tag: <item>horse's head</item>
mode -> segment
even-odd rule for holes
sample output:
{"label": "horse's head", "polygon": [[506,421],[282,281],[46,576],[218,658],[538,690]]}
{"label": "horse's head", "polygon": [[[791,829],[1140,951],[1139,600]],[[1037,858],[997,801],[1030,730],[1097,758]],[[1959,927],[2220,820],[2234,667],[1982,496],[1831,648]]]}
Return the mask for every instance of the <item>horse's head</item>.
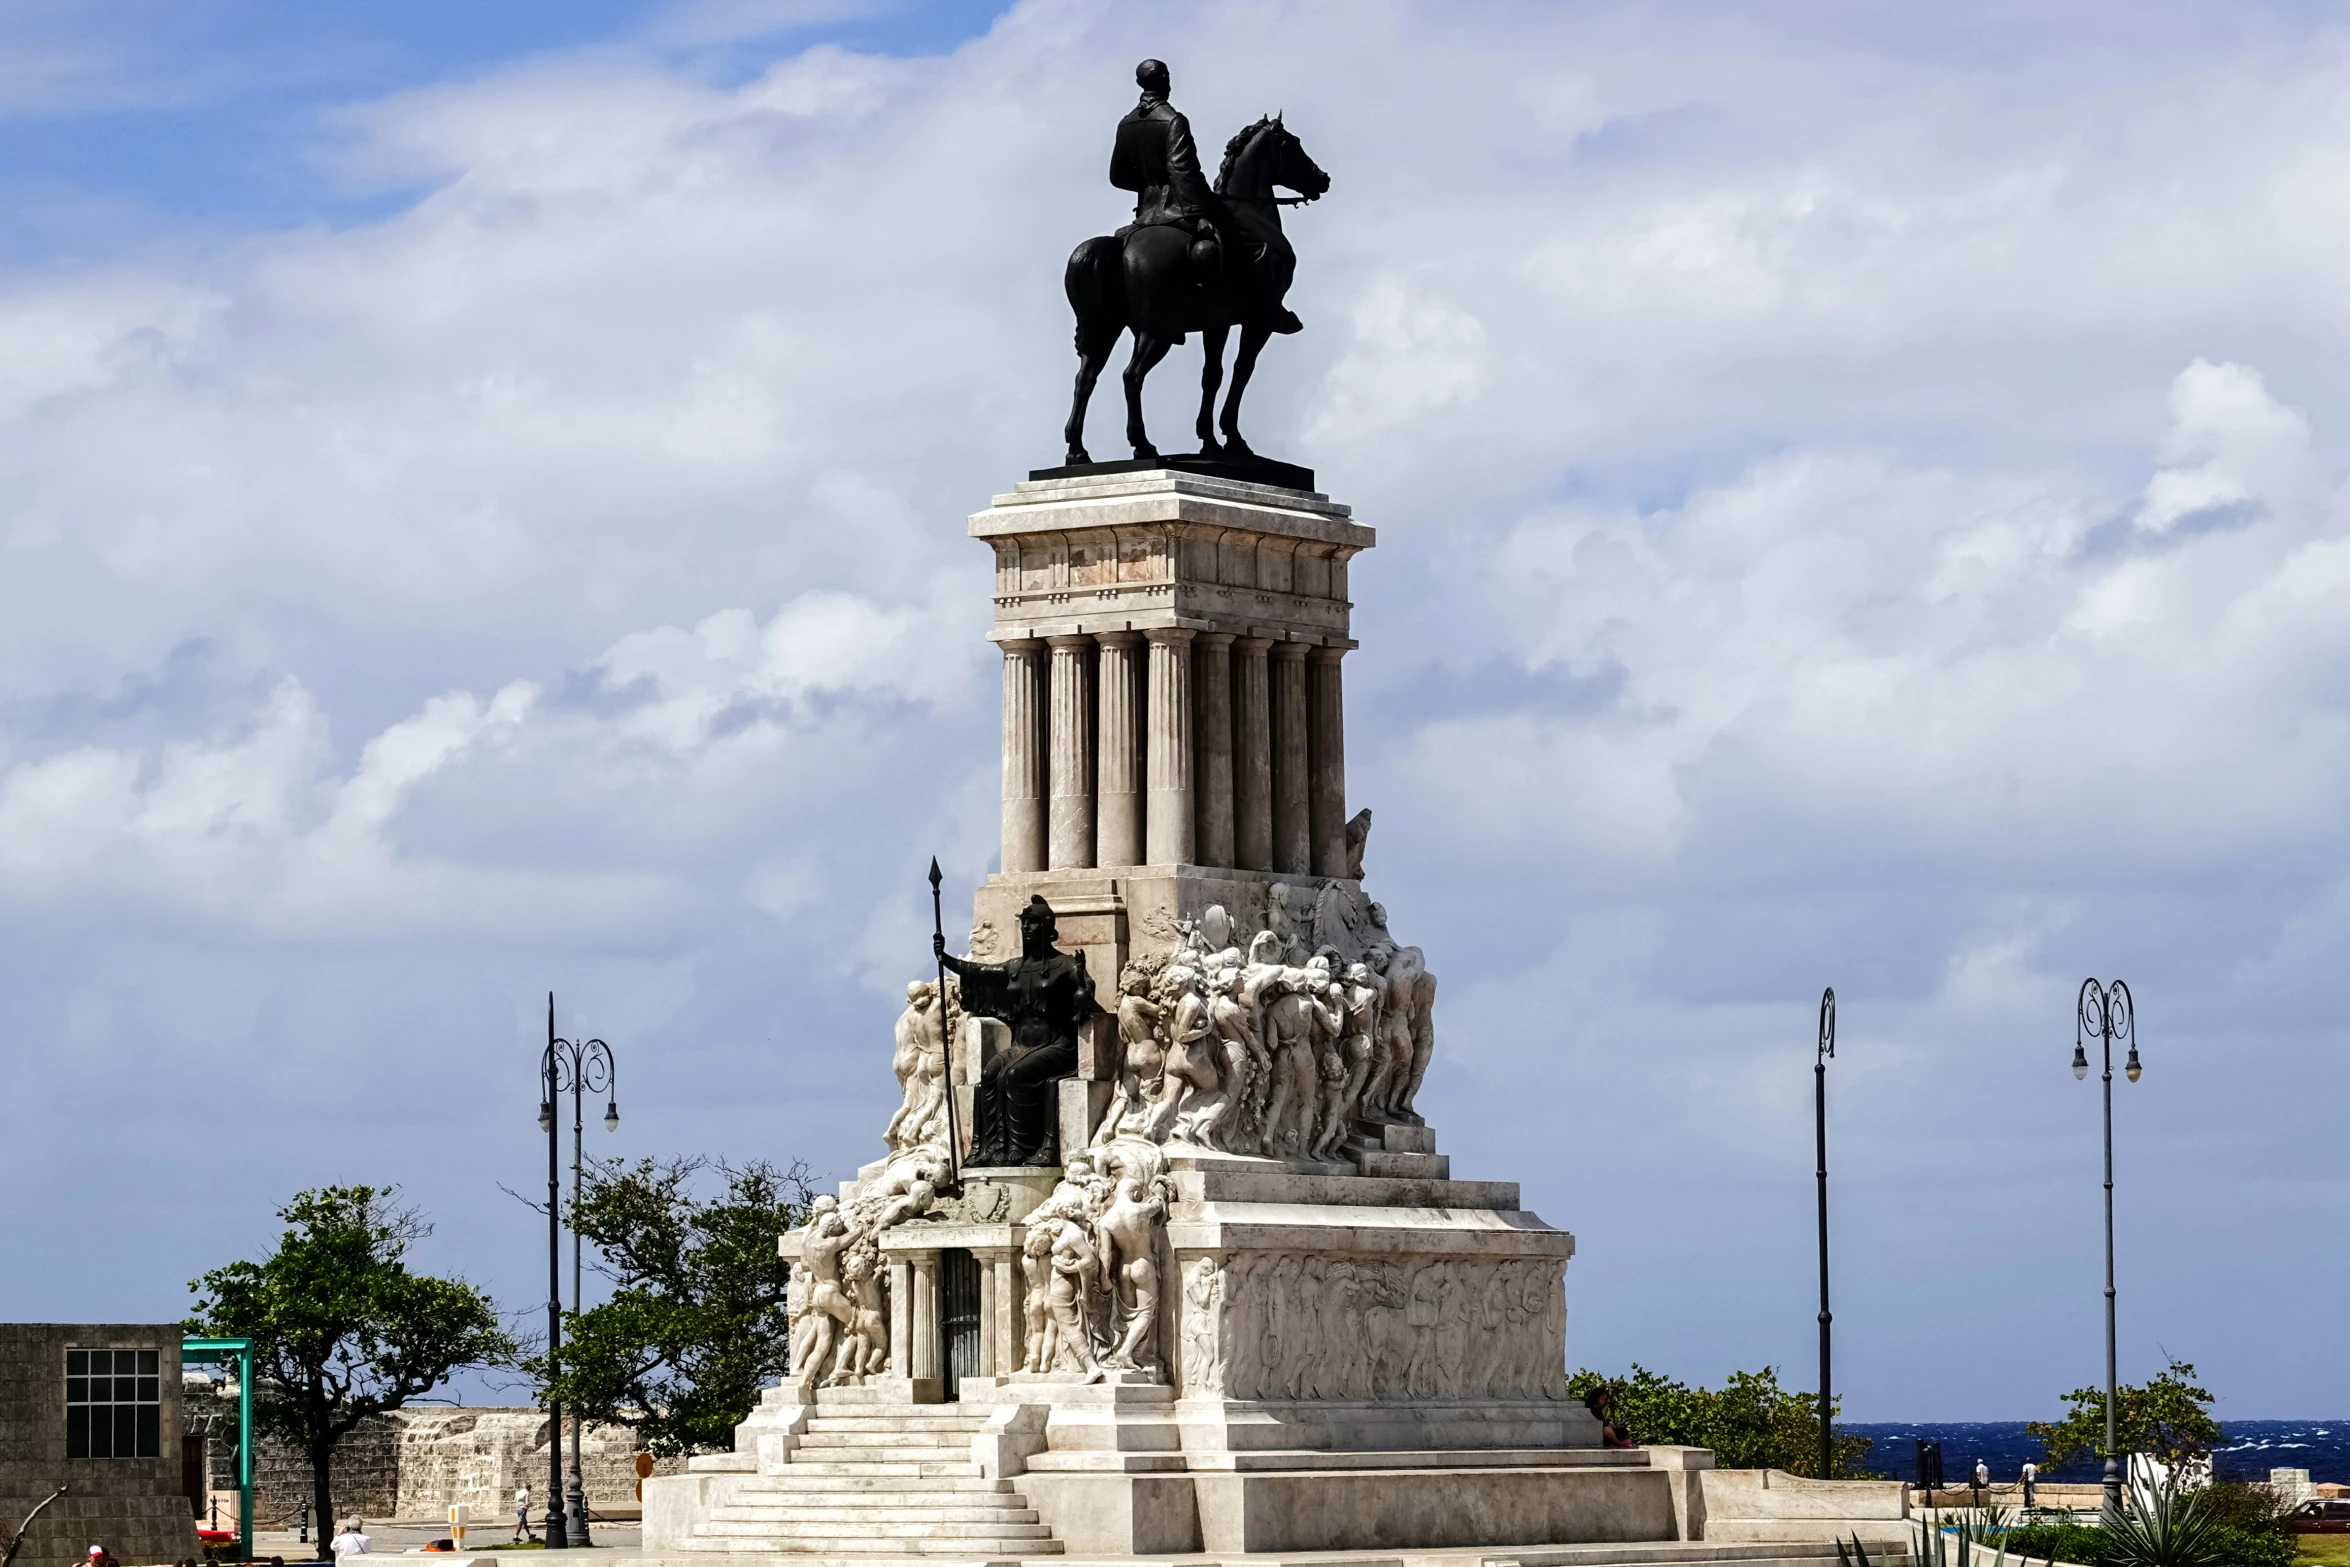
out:
{"label": "horse's head", "polygon": [[1244,198],[1266,196],[1276,187],[1294,190],[1310,200],[1327,193],[1331,178],[1311,159],[1296,136],[1287,129],[1278,113],[1245,128],[1229,142],[1214,188],[1221,194]]}
{"label": "horse's head", "polygon": [[1319,198],[1327,192],[1331,183],[1330,176],[1315,163],[1294,133],[1287,130],[1280,114],[1275,114],[1265,135],[1272,139],[1270,175],[1273,184],[1296,191],[1309,199]]}

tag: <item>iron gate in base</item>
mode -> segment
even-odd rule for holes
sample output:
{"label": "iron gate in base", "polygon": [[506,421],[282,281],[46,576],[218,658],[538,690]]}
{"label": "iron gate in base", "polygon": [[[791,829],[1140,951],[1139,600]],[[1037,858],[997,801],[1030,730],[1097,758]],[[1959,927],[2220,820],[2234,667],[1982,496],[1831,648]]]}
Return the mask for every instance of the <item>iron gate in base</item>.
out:
{"label": "iron gate in base", "polygon": [[941,1251],[938,1296],[945,1400],[958,1400],[961,1378],[980,1375],[980,1272],[977,1258],[967,1249],[951,1248]]}

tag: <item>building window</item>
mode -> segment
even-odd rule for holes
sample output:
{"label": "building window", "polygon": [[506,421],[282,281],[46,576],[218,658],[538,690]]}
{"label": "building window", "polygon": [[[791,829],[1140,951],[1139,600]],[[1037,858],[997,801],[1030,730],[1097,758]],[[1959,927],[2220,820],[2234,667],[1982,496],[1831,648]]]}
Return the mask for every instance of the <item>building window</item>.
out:
{"label": "building window", "polygon": [[66,1410],[68,1458],[154,1458],[160,1455],[160,1377],[159,1350],[68,1348],[67,1357]]}

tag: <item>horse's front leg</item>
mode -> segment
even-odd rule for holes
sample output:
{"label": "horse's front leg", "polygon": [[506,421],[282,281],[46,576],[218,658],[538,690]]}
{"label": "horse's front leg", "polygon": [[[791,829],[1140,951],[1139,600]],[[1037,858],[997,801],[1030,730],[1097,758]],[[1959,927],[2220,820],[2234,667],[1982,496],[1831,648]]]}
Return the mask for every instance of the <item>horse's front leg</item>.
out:
{"label": "horse's front leg", "polygon": [[1242,399],[1253,373],[1258,356],[1271,334],[1270,327],[1252,323],[1243,326],[1239,348],[1235,358],[1231,387],[1224,404],[1221,417],[1223,443],[1228,455],[1253,455],[1253,450],[1239,432],[1239,412]]}
{"label": "horse's front leg", "polygon": [[1148,374],[1168,352],[1171,346],[1167,340],[1147,333],[1138,328],[1133,332],[1134,346],[1123,375],[1128,411],[1127,435],[1135,457],[1146,460],[1159,458],[1160,454],[1147,438],[1142,409],[1142,390]]}
{"label": "horse's front leg", "polygon": [[1222,451],[1215,437],[1214,420],[1216,395],[1224,379],[1224,357],[1228,333],[1228,327],[1218,325],[1204,328],[1201,333],[1203,349],[1202,394],[1196,426],[1201,456],[1217,456]]}
{"label": "horse's front leg", "polygon": [[1085,422],[1091,396],[1116,340],[1116,332],[1098,335],[1093,341],[1081,345],[1072,409],[1064,431],[1067,450],[1065,462],[1071,466],[1092,462],[1083,442]]}

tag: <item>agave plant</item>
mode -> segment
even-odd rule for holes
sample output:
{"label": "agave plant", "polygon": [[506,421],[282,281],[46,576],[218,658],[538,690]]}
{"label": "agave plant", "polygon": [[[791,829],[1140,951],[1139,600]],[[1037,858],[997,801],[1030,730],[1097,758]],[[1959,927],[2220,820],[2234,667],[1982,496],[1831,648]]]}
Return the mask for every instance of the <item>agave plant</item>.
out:
{"label": "agave plant", "polygon": [[1918,1567],[2005,1567],[2007,1555],[2005,1536],[2012,1523],[2009,1510],[1994,1506],[1977,1514],[1960,1516],[1946,1529],[1933,1517],[1918,1521]]}
{"label": "agave plant", "polygon": [[2160,1481],[2143,1474],[2131,1478],[2126,1506],[2120,1516],[2107,1523],[2111,1541],[2104,1556],[2105,1567],[2214,1567],[2223,1559],[2215,1536],[2219,1519],[2202,1492],[2182,1490],[2167,1478]]}

